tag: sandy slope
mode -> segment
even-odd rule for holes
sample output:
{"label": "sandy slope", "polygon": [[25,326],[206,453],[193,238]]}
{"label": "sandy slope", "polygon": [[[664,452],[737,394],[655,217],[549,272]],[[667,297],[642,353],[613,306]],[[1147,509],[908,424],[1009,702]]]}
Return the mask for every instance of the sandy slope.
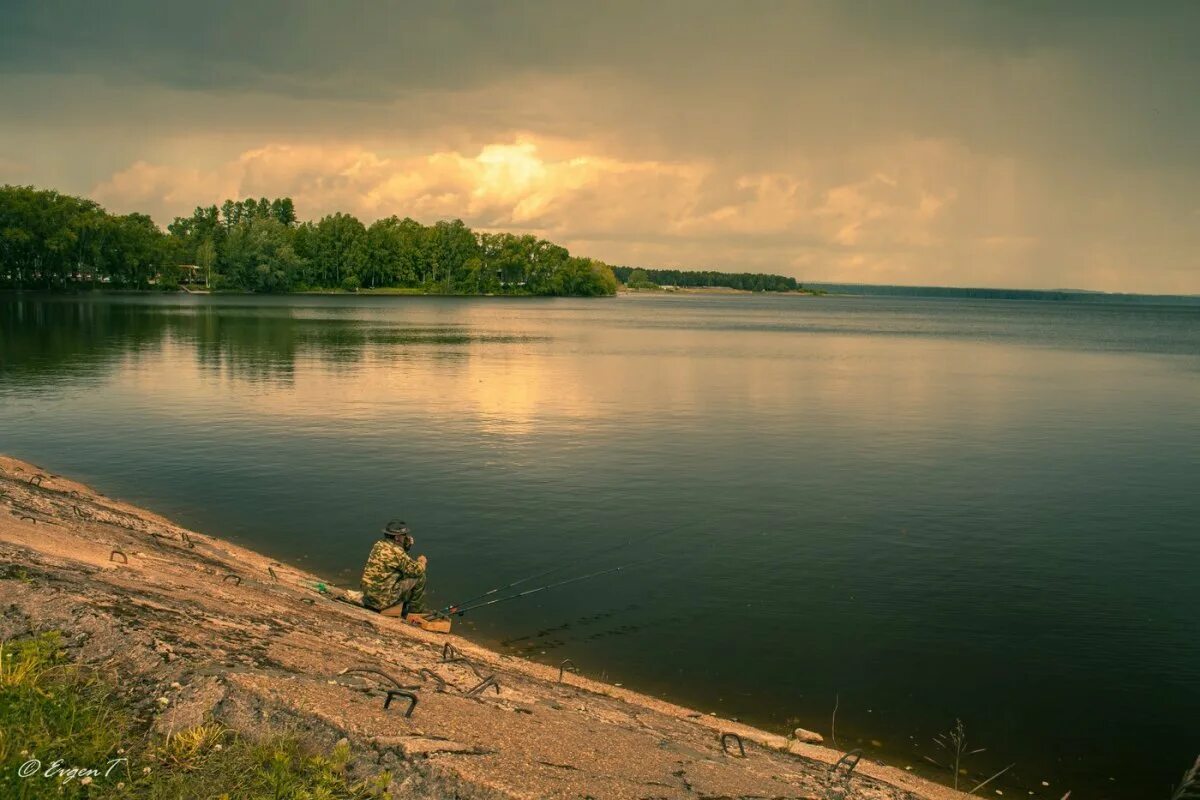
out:
{"label": "sandy slope", "polygon": [[[118,668],[135,702],[150,712],[161,695],[171,699],[154,723],[161,731],[178,730],[209,718],[245,732],[291,728],[325,747],[347,737],[358,775],[391,769],[395,797],[526,798],[955,798],[966,796],[864,759],[850,775],[829,768],[842,754],[823,747],[807,745],[591,680],[557,670],[487,650],[458,637],[433,635],[323,597],[310,588],[317,577],[214,538],[187,531],[169,521],[17,460],[0,457],[0,638],[53,628],[62,630],[77,658]],[[411,718],[404,715],[408,700],[399,697],[384,710],[385,689],[403,685],[419,699]],[[720,734],[737,733],[745,744],[746,757],[723,753]],[[491,675],[499,683],[472,694],[470,690]],[[447,643],[466,660],[443,660]],[[383,673],[340,673],[358,666]]]}

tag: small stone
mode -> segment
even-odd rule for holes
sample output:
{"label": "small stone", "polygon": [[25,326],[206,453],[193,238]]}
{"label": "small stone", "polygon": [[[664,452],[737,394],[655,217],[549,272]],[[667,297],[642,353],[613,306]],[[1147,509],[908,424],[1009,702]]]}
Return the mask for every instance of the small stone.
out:
{"label": "small stone", "polygon": [[1050,783],[1047,781],[1043,780],[1042,782],[1041,780],[1041,785],[1044,787],[1049,787]]}
{"label": "small stone", "polygon": [[796,728],[793,732],[793,736],[799,741],[804,743],[817,744],[823,743],[824,740],[822,735],[813,731],[801,728]]}
{"label": "small stone", "polygon": [[418,737],[379,737],[376,741],[380,743],[388,743],[397,747],[403,755],[409,758],[420,756],[426,757],[442,753],[451,754],[470,754],[479,752],[478,748],[471,745],[443,739],[430,739]]}

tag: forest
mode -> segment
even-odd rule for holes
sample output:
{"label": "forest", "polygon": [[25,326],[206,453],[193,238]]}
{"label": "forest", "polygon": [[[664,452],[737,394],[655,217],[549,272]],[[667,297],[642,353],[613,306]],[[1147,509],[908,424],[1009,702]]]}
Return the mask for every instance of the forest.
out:
{"label": "forest", "polygon": [[613,267],[614,274],[621,283],[633,288],[656,288],[662,286],[693,287],[722,287],[750,291],[781,292],[794,292],[802,289],[795,278],[772,274],[752,273],[732,273],[712,271],[693,271],[623,267]]}
{"label": "forest", "polygon": [[111,214],[94,201],[32,186],[0,186],[0,287],[66,290],[83,288],[174,289],[182,285],[210,290],[278,293],[330,290],[428,293],[593,296],[615,294],[619,281],[633,288],[682,287],[724,287],[752,291],[787,292],[801,289],[794,278],[769,274],[610,267],[599,260],[570,255],[566,248],[535,236],[471,231],[460,219],[425,225],[411,218],[387,217],[367,225],[352,215],[338,212],[313,221],[299,221],[292,198],[227,200],[219,206],[198,206],[189,217],[176,217],[163,232],[147,214]]}
{"label": "forest", "polygon": [[207,289],[274,293],[319,290],[392,289],[417,293],[597,296],[614,294],[618,285],[611,269],[601,261],[573,256],[563,247],[531,235],[474,232],[459,219],[424,225],[410,218],[387,217],[366,225],[350,214],[336,213],[313,221],[299,221],[291,198],[228,200],[219,206],[198,206],[190,217],[177,217],[163,232],[147,214],[111,214],[94,201],[30,186],[0,186],[0,286],[53,289],[112,287],[130,289],[177,288],[181,283]]}

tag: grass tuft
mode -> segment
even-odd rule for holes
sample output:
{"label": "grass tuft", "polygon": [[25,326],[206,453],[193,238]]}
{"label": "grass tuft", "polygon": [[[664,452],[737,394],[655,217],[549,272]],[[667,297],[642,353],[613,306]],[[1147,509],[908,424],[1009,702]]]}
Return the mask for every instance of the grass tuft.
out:
{"label": "grass tuft", "polygon": [[1200,800],[1200,755],[1196,760],[1189,770],[1185,772],[1181,781],[1172,796],[1172,800]]}
{"label": "grass tuft", "polygon": [[[147,721],[138,718],[131,706],[104,678],[69,661],[56,632],[16,641],[0,642],[0,798],[19,800],[43,798],[84,798],[166,800],[261,800],[371,800],[384,796],[392,778],[386,772],[368,780],[354,781],[349,774],[350,749],[344,741],[327,753],[318,753],[292,736],[277,736],[264,740],[249,739],[212,721],[162,738],[152,736]],[[38,769],[23,778],[20,771],[36,760]]]}

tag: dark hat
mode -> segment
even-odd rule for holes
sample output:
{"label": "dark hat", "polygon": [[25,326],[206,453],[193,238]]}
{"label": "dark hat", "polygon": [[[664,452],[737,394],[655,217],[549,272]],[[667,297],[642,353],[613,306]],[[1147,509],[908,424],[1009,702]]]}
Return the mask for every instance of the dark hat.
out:
{"label": "dark hat", "polygon": [[389,521],[383,530],[384,535],[394,538],[401,536],[409,535],[410,533],[408,526],[404,521],[396,520]]}

